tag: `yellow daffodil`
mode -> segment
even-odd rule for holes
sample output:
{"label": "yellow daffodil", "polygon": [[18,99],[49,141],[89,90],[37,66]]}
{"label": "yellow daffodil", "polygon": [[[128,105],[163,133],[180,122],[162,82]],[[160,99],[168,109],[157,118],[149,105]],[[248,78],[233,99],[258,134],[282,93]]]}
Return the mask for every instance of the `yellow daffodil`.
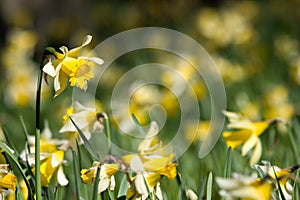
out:
{"label": "yellow daffodil", "polygon": [[[50,183],[51,179],[54,177],[56,182],[62,186],[64,186],[68,184],[68,180],[66,178],[64,174],[62,165],[64,161],[64,151],[60,150],[58,150],[53,153],[49,154],[46,157],[46,158],[41,161],[40,169],[41,179],[41,185],[47,187]],[[32,171],[35,172],[35,171],[34,167]]]}
{"label": "yellow daffodil", "polygon": [[253,200],[270,200],[271,196],[272,188],[272,184],[265,181],[265,180],[259,178],[253,177],[255,176],[248,177],[237,174],[233,174],[233,178],[226,178],[228,179],[217,177],[216,180],[217,183],[221,189],[219,193],[220,195],[225,197],[229,199]]}
{"label": "yellow daffodil", "polygon": [[8,164],[0,164],[0,199],[4,199],[2,195],[4,194],[2,193],[10,189],[14,191],[16,190],[16,186],[17,180],[16,176],[8,172]]}
{"label": "yellow daffodil", "polygon": [[254,150],[249,163],[253,164],[258,162],[261,156],[262,152],[262,145],[259,137],[269,126],[278,120],[263,121],[253,122],[235,113],[231,112],[223,112],[229,118],[229,124],[226,126],[230,129],[236,129],[233,131],[227,131],[223,132],[223,136],[228,147],[232,147],[233,150],[242,144],[242,155],[245,156],[253,147]]}
{"label": "yellow daffodil", "polygon": [[83,47],[84,47],[90,43],[93,37],[89,35],[85,37],[85,38],[81,46],[75,48],[70,50],[69,51],[67,47],[63,46],[60,49],[62,53],[60,53],[51,48],[48,49],[54,54],[56,60],[50,61],[43,67],[43,71],[48,75],[54,78],[54,82],[55,96],[59,95],[63,91],[64,91],[67,86],[67,80],[69,80],[70,86],[74,86],[78,87],[83,90],[87,90],[87,83],[90,79],[94,77],[92,70],[95,64],[101,65],[103,64],[103,60],[99,58],[95,57],[88,57],[80,56],[80,53]]}
{"label": "yellow daffodil", "polygon": [[[48,121],[45,121],[45,126],[40,136],[40,146],[41,160],[45,159],[48,155],[55,152],[60,148],[67,145],[69,141],[65,140],[53,139],[52,137],[52,133],[49,127]],[[23,161],[28,161],[28,162],[30,166],[34,166],[35,162],[34,156],[35,148],[35,136],[30,135],[29,137],[28,135],[28,139],[30,154],[26,148],[25,150],[21,152],[20,156]]]}
{"label": "yellow daffodil", "polygon": [[[292,173],[299,169],[300,165],[298,164],[294,166],[288,168],[282,169],[276,166],[272,166],[268,161],[263,161],[261,162],[265,165],[253,165],[254,168],[258,170],[260,170],[259,169],[263,171],[265,175],[269,175],[273,180],[273,182],[276,188],[278,187],[277,181],[278,182],[279,182],[280,187],[285,199],[289,200],[293,199],[292,198],[293,187],[289,181],[292,177]],[[276,176],[275,174],[276,172]]]}
{"label": "yellow daffodil", "polygon": [[[98,189],[98,193],[100,193],[108,189],[109,188],[110,190],[114,190],[115,186],[115,181],[114,174],[116,174],[119,170],[119,165],[117,164],[105,164],[107,163],[100,165],[100,173]],[[91,168],[87,169],[82,169],[81,172],[81,178],[84,183],[86,183],[93,182],[96,176],[97,170],[99,166],[99,162],[94,162]]]}
{"label": "yellow daffodil", "polygon": [[162,142],[157,138],[158,128],[156,122],[152,122],[149,130],[147,134],[145,139],[141,142],[138,148],[139,150],[139,154],[129,154],[122,157],[123,162],[130,167],[131,170],[136,173],[135,177],[133,178],[133,182],[128,189],[127,194],[127,198],[134,198],[132,199],[141,198],[143,199],[148,197],[149,192],[155,193],[155,196],[160,196],[161,192],[160,191],[159,182],[164,175],[170,179],[174,179],[177,175],[177,164],[173,162],[175,155],[171,153],[172,154],[167,154],[167,152],[164,148]]}
{"label": "yellow daffodil", "polygon": [[[70,119],[70,117],[71,117],[78,127],[84,134],[87,139],[91,139],[91,132],[98,130],[102,130],[104,128],[97,122],[97,118],[96,116],[97,114],[96,109],[83,106],[79,102],[75,102],[72,107],[68,108],[65,115],[63,117],[64,126],[58,131],[61,133],[69,133],[71,137],[70,140],[74,139],[73,137],[77,138],[78,134],[77,135],[77,130],[76,128]],[[79,142],[82,143],[82,141],[80,138]]]}

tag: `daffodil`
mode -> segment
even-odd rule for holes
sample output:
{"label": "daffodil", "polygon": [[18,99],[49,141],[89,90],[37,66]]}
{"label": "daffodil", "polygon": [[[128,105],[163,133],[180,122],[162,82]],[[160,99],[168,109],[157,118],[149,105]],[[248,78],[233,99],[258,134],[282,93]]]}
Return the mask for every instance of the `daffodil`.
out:
{"label": "daffodil", "polygon": [[[41,161],[40,167],[41,181],[41,185],[47,187],[50,183],[53,178],[59,184],[63,186],[68,184],[68,181],[65,176],[63,171],[64,155],[64,151],[59,149],[63,146],[67,145],[68,141],[64,140],[52,139],[52,133],[46,120],[45,126],[41,134],[40,147],[40,153],[41,153],[40,157]],[[34,147],[35,143],[35,136],[28,136],[29,149],[22,151],[20,156],[23,161],[27,161],[30,166],[35,166],[35,161],[34,157],[35,149]],[[33,167],[33,173],[35,170]]]}
{"label": "daffodil", "polygon": [[217,183],[221,189],[219,193],[220,195],[225,197],[229,199],[253,200],[270,200],[272,191],[272,184],[262,179],[252,176],[248,177],[237,174],[234,173],[232,178],[226,178],[228,179],[217,177],[216,180]]}
{"label": "daffodil", "polygon": [[6,190],[10,189],[14,191],[16,190],[16,186],[17,180],[16,176],[8,172],[8,164],[0,164],[0,199],[4,199],[2,195],[3,195],[3,192],[8,191]]}
{"label": "daffodil", "polygon": [[[291,200],[292,198],[293,187],[289,181],[292,177],[292,173],[296,171],[300,166],[299,164],[288,168],[282,169],[276,166],[272,166],[268,161],[263,161],[261,162],[265,165],[253,165],[254,168],[258,170],[262,170],[263,171],[265,175],[269,175],[274,181],[273,182],[276,188],[278,188],[278,186],[277,182],[279,182],[280,188],[286,200]],[[280,198],[281,200],[281,195]]]}
{"label": "daffodil", "polygon": [[[104,128],[98,123],[97,118],[97,114],[96,109],[83,106],[79,102],[75,102],[71,107],[67,109],[66,113],[63,117],[63,121],[64,123],[63,127],[58,131],[61,133],[69,133],[71,137],[70,139],[77,138],[78,134],[77,135],[77,130],[76,128],[70,119],[70,117],[72,118],[78,127],[84,134],[87,139],[91,139],[91,132],[98,130],[102,130]],[[80,138],[79,142],[82,143],[82,141]]]}
{"label": "daffodil", "polygon": [[56,51],[52,48],[48,48],[48,51],[54,55],[56,59],[50,61],[43,67],[43,71],[48,75],[54,78],[54,82],[55,96],[59,95],[60,93],[64,91],[67,86],[67,79],[69,82],[70,86],[75,86],[83,90],[87,90],[87,83],[90,79],[94,77],[92,70],[95,64],[101,65],[104,63],[102,59],[96,57],[92,57],[80,56],[80,53],[83,47],[84,47],[90,43],[93,36],[87,35],[84,40],[81,46],[75,48],[70,50],[64,46],[60,47],[60,50],[62,53]]}
{"label": "daffodil", "polygon": [[138,148],[139,152],[138,154],[130,154],[122,156],[122,159],[125,164],[129,166],[132,171],[136,174],[133,178],[133,181],[128,190],[126,197],[135,199],[140,197],[143,199],[148,197],[149,192],[153,193],[157,196],[160,196],[160,189],[159,182],[164,175],[170,179],[174,179],[177,175],[177,165],[174,161],[175,155],[171,153],[169,154],[165,149],[162,142],[157,138],[158,128],[156,122],[152,122],[149,130],[146,135],[146,137],[140,144]]}
{"label": "daffodil", "polygon": [[253,164],[258,162],[261,156],[262,152],[262,145],[259,137],[269,126],[278,121],[276,120],[263,121],[253,122],[248,119],[241,116],[235,113],[231,112],[223,112],[229,118],[229,124],[226,126],[230,129],[234,129],[234,131],[227,131],[223,132],[223,136],[225,140],[227,146],[233,149],[237,148],[238,146],[242,145],[242,156],[245,156],[253,147],[254,149],[253,153],[249,162]]}
{"label": "daffodil", "polygon": [[[46,158],[49,154],[53,153],[59,149],[60,148],[67,145],[69,141],[65,140],[53,139],[52,137],[52,133],[49,127],[48,121],[45,121],[45,126],[40,136],[40,146],[41,160]],[[28,161],[28,162],[30,166],[34,166],[35,162],[34,156],[35,150],[35,136],[30,135],[28,138],[29,149],[26,148],[25,150],[21,152],[20,156],[23,161]]]}
{"label": "daffodil", "polygon": [[109,164],[105,163],[101,165],[98,165],[101,163],[97,162],[94,162],[92,166],[88,169],[82,169],[81,172],[81,178],[84,183],[86,183],[93,182],[96,176],[97,170],[99,166],[100,168],[100,173],[98,189],[98,193],[100,193],[108,189],[109,188],[110,190],[114,190],[115,186],[115,181],[114,174],[116,174],[119,170],[119,165],[117,164]]}
{"label": "daffodil", "polygon": [[[64,186],[68,184],[68,181],[64,174],[62,165],[64,161],[64,151],[60,150],[58,150],[48,155],[42,160],[41,161],[40,169],[41,179],[41,185],[47,187],[54,176],[54,181],[62,186]],[[34,167],[32,171],[35,172],[35,171]]]}

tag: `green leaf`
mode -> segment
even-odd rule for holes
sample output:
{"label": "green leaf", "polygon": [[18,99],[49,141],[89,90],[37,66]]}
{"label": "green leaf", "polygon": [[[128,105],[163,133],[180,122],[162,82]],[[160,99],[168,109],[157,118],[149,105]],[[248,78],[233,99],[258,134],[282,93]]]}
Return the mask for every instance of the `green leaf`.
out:
{"label": "green leaf", "polygon": [[210,172],[208,177],[207,186],[207,195],[206,193],[207,198],[205,199],[210,200],[212,199],[212,185],[213,177],[212,172]]}
{"label": "green leaf", "polygon": [[93,190],[93,198],[91,199],[96,200],[97,200],[98,192],[99,179],[100,175],[100,169],[101,168],[97,167],[96,177],[95,178]]}
{"label": "green leaf", "polygon": [[85,143],[83,143],[85,147],[88,151],[94,160],[100,160],[100,157],[99,159],[97,155],[96,157],[96,153],[94,152],[96,152],[91,145],[88,140],[83,133],[76,124],[70,116],[71,123],[72,122],[75,127],[81,138],[84,142]]}
{"label": "green leaf", "polygon": [[230,176],[231,172],[232,155],[231,153],[232,151],[231,152],[231,148],[230,146],[227,150],[225,165],[224,172],[224,178],[226,178]]}
{"label": "green leaf", "polygon": [[132,118],[138,130],[142,137],[145,137],[146,135],[146,134],[139,122],[135,115],[132,113]]}
{"label": "green leaf", "polygon": [[118,193],[117,198],[119,198],[123,196],[126,196],[129,185],[129,183],[126,178],[126,175],[124,175],[121,181],[121,182]]}
{"label": "green leaf", "polygon": [[11,159],[16,166],[25,182],[26,185],[28,189],[28,199],[34,199],[34,197],[29,183],[26,176],[23,171],[23,170],[20,164],[19,163],[17,158],[8,146],[0,140],[0,147]]}

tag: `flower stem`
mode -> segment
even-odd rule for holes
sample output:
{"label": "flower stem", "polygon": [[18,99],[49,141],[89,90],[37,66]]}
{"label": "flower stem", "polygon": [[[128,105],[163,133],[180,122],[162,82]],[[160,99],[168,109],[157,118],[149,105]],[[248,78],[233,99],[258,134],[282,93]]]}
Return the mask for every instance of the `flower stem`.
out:
{"label": "flower stem", "polygon": [[76,192],[77,200],[81,199],[80,198],[80,186],[78,174],[79,173],[78,164],[76,152],[73,150],[72,149],[73,163],[75,178]]}
{"label": "flower stem", "polygon": [[101,125],[103,122],[102,120],[104,119],[104,129],[107,137],[108,143],[108,155],[112,154],[111,153],[111,135],[110,128],[109,119],[106,113],[104,112],[99,112],[101,113],[97,113],[97,118]]}
{"label": "flower stem", "polygon": [[35,129],[36,127],[35,138],[35,172],[36,194],[36,198],[37,200],[41,200],[41,186],[40,167],[40,110],[41,92],[42,80],[43,72],[41,68],[40,71],[38,78],[38,83],[36,97],[36,114],[35,121],[36,119],[36,124]]}

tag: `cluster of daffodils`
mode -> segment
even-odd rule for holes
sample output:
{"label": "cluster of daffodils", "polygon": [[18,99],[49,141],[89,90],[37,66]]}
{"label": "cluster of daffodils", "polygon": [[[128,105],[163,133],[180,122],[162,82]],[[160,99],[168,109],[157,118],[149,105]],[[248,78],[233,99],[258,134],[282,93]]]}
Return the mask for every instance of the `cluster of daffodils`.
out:
{"label": "cluster of daffodils", "polygon": [[[90,168],[81,170],[81,178],[84,183],[99,181],[98,190],[98,194],[108,189],[113,191],[115,187],[115,181],[114,174],[122,170],[126,175],[128,183],[128,188],[126,196],[127,199],[145,199],[151,196],[155,196],[159,199],[162,199],[162,195],[159,182],[164,176],[170,179],[174,179],[177,175],[177,171],[176,169],[177,165],[174,161],[175,157],[174,153],[168,154],[162,143],[156,135],[158,128],[156,122],[152,122],[151,127],[147,134],[145,139],[141,142],[138,148],[139,152],[140,153],[124,155],[120,159],[110,155],[101,162],[94,162]],[[99,180],[95,180],[97,169],[100,170]]]}
{"label": "cluster of daffodils", "polygon": [[[253,165],[251,166],[259,172],[263,173],[263,177],[257,177],[257,173],[250,176],[245,176],[238,174],[234,173],[232,178],[223,178],[217,177],[216,180],[217,183],[221,189],[219,193],[220,195],[228,198],[229,199],[242,199],[265,200],[270,200],[274,195],[281,199],[292,200],[293,187],[289,181],[294,178],[293,174],[300,166],[299,164],[294,166],[283,169],[276,166],[272,166],[269,162],[265,161],[261,162],[265,165]],[[275,195],[276,190],[278,195]]]}
{"label": "cluster of daffodils", "polygon": [[10,165],[6,164],[0,164],[0,199],[4,199],[4,196],[3,196],[6,191],[11,190],[15,191],[16,189],[17,181],[17,177],[13,174],[9,172],[8,167]]}
{"label": "cluster of daffodils", "polygon": [[229,122],[227,126],[228,129],[234,129],[234,131],[227,131],[223,132],[223,136],[225,140],[227,146],[233,148],[231,149],[236,149],[237,147],[242,146],[242,156],[245,156],[253,147],[254,149],[252,155],[249,162],[252,164],[254,164],[258,162],[261,156],[262,152],[262,145],[259,136],[264,133],[265,130],[271,125],[278,122],[279,119],[264,121],[253,122],[246,118],[236,113],[225,111],[224,114],[228,118]]}

